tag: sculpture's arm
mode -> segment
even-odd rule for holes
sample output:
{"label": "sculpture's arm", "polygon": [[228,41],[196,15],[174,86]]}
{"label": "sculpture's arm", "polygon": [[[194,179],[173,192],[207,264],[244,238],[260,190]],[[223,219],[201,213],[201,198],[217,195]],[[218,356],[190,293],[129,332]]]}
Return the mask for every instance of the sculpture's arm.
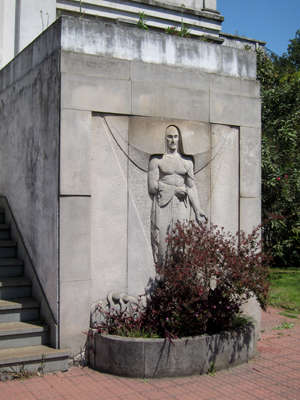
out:
{"label": "sculpture's arm", "polygon": [[197,221],[198,223],[203,222],[203,217],[207,222],[207,217],[205,213],[201,208],[199,199],[196,187],[194,181],[193,177],[188,176],[186,180],[187,192],[188,197],[193,208],[195,212]]}
{"label": "sculpture's arm", "polygon": [[149,163],[148,172],[148,190],[150,194],[156,194],[158,193],[159,185],[158,183],[159,179],[159,160],[156,158],[152,158]]}

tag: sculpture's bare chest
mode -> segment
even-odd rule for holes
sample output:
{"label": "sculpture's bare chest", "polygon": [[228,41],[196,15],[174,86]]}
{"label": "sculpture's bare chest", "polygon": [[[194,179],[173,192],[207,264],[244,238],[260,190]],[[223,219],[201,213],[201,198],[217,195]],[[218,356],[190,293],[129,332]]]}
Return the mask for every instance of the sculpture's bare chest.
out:
{"label": "sculpture's bare chest", "polygon": [[187,172],[187,168],[183,160],[182,159],[179,154],[175,155],[171,155],[167,154],[165,155],[164,155],[159,164],[159,167],[161,175],[172,175],[174,174],[184,176]]}

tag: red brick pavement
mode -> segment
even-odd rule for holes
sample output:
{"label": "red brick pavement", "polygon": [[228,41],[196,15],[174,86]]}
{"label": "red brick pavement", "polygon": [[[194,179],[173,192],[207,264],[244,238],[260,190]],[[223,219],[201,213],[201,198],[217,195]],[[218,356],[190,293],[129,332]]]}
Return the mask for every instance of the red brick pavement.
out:
{"label": "red brick pavement", "polygon": [[[91,400],[178,400],[255,400],[259,399],[268,400],[300,400],[300,320],[295,320],[279,315],[279,310],[270,307],[267,312],[262,312],[262,337],[258,344],[259,353],[257,359],[248,364],[226,371],[220,371],[213,377],[208,375],[183,378],[174,378],[143,381],[139,379],[120,378],[100,373],[87,368],[74,367],[64,373],[47,374],[41,377],[30,378],[22,382],[17,380],[0,382],[0,400],[38,400],[51,399],[80,400],[84,399]],[[292,329],[272,330],[275,326],[280,326],[283,322],[294,323]]]}

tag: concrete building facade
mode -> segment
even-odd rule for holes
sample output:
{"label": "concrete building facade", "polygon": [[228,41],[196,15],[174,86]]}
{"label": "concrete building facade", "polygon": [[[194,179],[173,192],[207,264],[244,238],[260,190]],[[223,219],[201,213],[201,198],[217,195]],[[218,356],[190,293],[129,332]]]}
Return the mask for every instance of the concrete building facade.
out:
{"label": "concrete building facade", "polygon": [[256,45],[262,46],[263,42],[246,38],[236,38],[221,32],[223,18],[217,10],[216,0],[188,0],[183,3],[179,0],[167,0],[163,2],[155,0],[131,0],[120,2],[116,0],[111,1],[105,0],[74,1],[70,0],[1,0],[0,5],[0,69],[10,61],[31,42],[58,18],[64,15],[88,18],[93,20],[109,22],[132,27],[136,26],[141,13],[145,14],[148,28],[153,31],[164,32],[167,27],[177,26],[179,30],[182,24],[188,27],[192,37],[221,43],[225,41],[226,45],[236,47],[241,42],[240,48],[244,48],[245,44],[252,47]]}
{"label": "concrete building facade", "polygon": [[[261,124],[259,84],[256,80],[256,55],[253,51],[221,45],[220,41],[203,41],[168,35],[163,32],[150,32],[101,20],[63,15],[0,71],[0,99],[1,171],[0,194],[6,199],[17,223],[26,262],[26,275],[33,280],[33,295],[39,300],[51,330],[51,344],[55,347],[70,347],[73,357],[84,352],[91,304],[106,296],[112,289],[135,296],[144,293],[155,274],[150,241],[150,220],[151,200],[147,187],[148,164],[151,155],[164,153],[164,131],[172,123],[181,129],[184,153],[195,158],[195,182],[202,206],[211,221],[232,232],[242,229],[249,232],[260,223],[260,128]],[[214,15],[215,1],[205,2],[206,12]],[[247,312],[259,319],[259,308],[252,304]],[[153,0],[142,3],[159,5]],[[186,6],[193,6],[195,2],[191,1]],[[179,5],[170,1],[175,9]]]}

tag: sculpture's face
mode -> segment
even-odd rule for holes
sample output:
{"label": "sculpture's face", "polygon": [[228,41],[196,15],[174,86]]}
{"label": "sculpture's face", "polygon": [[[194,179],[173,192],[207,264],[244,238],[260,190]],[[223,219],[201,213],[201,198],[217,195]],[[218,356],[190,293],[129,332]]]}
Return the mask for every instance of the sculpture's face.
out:
{"label": "sculpture's face", "polygon": [[167,147],[171,150],[176,150],[178,147],[179,138],[179,134],[178,130],[174,127],[168,127],[166,131],[166,137]]}

